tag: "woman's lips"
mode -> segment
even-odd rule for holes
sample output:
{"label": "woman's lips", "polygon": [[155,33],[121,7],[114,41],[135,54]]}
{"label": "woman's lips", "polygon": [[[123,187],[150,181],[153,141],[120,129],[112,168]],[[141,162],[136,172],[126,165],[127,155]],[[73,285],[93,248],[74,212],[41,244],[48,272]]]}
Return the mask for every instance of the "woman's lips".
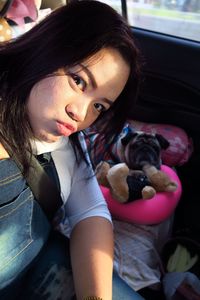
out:
{"label": "woman's lips", "polygon": [[75,127],[72,126],[72,125],[65,123],[57,121],[57,127],[59,134],[63,135],[64,136],[68,136],[75,132],[76,131]]}

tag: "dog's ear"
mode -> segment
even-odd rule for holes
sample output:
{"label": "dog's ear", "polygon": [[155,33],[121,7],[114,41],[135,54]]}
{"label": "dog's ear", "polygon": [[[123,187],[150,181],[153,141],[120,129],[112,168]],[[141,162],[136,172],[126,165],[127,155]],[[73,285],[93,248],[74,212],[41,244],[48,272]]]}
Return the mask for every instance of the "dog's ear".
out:
{"label": "dog's ear", "polygon": [[139,134],[136,132],[134,132],[131,130],[129,131],[128,132],[121,140],[122,145],[125,146],[130,142],[130,140],[137,136]]}
{"label": "dog's ear", "polygon": [[160,134],[155,134],[155,136],[157,139],[161,147],[161,148],[165,150],[166,149],[170,146],[170,143]]}

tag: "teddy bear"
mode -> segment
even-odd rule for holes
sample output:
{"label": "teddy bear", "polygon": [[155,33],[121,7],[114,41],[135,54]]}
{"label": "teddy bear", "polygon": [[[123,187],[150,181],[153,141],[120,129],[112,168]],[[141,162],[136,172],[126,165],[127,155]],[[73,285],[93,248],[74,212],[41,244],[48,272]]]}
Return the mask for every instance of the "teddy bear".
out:
{"label": "teddy bear", "polygon": [[109,188],[114,199],[115,199],[121,203],[125,203],[137,199],[151,199],[158,192],[174,192],[177,188],[177,183],[170,178],[166,173],[161,170],[161,149],[166,149],[169,145],[168,141],[160,135],[141,132],[134,132],[130,129],[120,140],[119,154],[120,162],[112,165],[105,161],[100,162],[95,169],[95,173],[99,184]]}

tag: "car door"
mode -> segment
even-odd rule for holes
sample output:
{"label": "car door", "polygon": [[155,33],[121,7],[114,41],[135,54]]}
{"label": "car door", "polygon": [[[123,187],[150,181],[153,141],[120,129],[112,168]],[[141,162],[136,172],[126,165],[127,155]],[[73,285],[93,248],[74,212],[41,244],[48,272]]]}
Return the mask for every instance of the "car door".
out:
{"label": "car door", "polygon": [[[175,167],[181,179],[183,187],[183,192],[181,201],[176,211],[175,226],[174,230],[176,234],[180,233],[195,237],[199,242],[199,233],[200,229],[199,220],[200,207],[198,186],[199,184],[199,178],[198,174],[200,167],[200,10],[195,14],[193,11],[192,16],[199,15],[199,21],[192,24],[188,23],[187,29],[187,21],[183,20],[181,24],[181,28],[177,27],[176,21],[170,20],[174,24],[169,25],[174,29],[168,29],[169,21],[163,20],[159,22],[160,28],[163,32],[158,32],[159,28],[157,23],[157,32],[149,29],[152,23],[145,23],[144,27],[148,25],[148,29],[146,28],[133,27],[133,34],[142,53],[144,62],[143,69],[143,81],[139,97],[136,106],[131,114],[131,118],[145,122],[159,123],[164,124],[170,124],[183,128],[193,142],[193,153],[188,162],[180,166]],[[129,0],[127,3],[127,16],[129,9]],[[169,33],[164,33],[165,29],[171,32]],[[137,25],[144,24],[140,21]]]}
{"label": "car door", "polygon": [[[130,24],[133,24],[133,33],[144,58],[143,74],[144,78],[136,107],[132,113],[132,118],[147,122],[171,124],[178,126],[184,129],[193,142],[194,148],[192,156],[187,163],[177,169],[181,177],[183,184],[183,188],[182,205],[178,207],[181,212],[178,223],[178,227],[185,228],[190,227],[192,231],[200,229],[198,219],[198,215],[200,211],[200,206],[198,202],[198,175],[200,164],[200,10],[198,1],[188,1],[188,8],[185,7],[187,1],[182,1],[182,7],[180,1],[173,1],[175,7],[172,6],[172,1],[140,1],[142,4],[140,14],[138,10],[139,1],[136,2],[137,6],[133,6],[134,2],[127,0],[126,7],[127,9],[126,14],[129,19]],[[152,15],[146,14],[147,5]],[[136,14],[130,18],[135,8]],[[159,11],[162,12],[159,16]],[[141,26],[141,28],[135,26]]]}

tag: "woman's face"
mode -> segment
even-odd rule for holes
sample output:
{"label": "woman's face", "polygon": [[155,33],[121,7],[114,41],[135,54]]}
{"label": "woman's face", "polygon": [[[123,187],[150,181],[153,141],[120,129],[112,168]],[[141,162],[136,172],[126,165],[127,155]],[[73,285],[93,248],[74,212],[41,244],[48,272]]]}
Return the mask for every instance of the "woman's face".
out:
{"label": "woman's face", "polygon": [[54,75],[46,78],[34,85],[29,96],[27,105],[29,118],[35,137],[41,140],[49,142],[54,142],[61,136],[68,136],[77,131],[82,130],[90,126],[104,110],[108,110],[115,101],[122,91],[126,83],[129,76],[130,69],[128,65],[117,50],[109,48],[100,51],[94,56],[88,60],[83,61],[82,63],[74,67],[60,70]]}

